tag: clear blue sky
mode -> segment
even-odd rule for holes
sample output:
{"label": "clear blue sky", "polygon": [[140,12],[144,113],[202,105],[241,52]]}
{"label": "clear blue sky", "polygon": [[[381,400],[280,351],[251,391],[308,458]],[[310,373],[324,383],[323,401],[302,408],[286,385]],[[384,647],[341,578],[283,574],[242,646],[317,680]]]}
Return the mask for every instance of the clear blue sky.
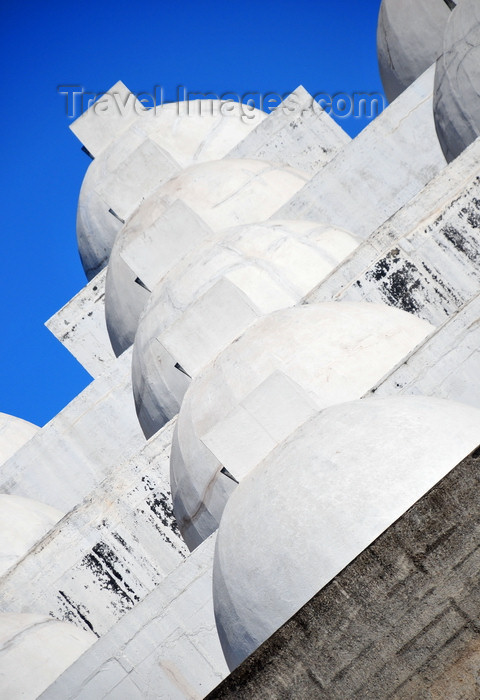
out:
{"label": "clear blue sky", "polygon": [[[375,33],[380,0],[292,0],[253,2],[161,2],[109,0],[77,3],[4,0],[0,12],[0,47],[2,68],[0,110],[3,156],[1,174],[1,230],[3,269],[0,276],[2,336],[0,364],[0,410],[43,425],[88,384],[91,378],[42,324],[86,284],[76,248],[75,223],[78,192],[89,160],[80,150],[80,145],[69,129],[63,98],[57,94],[57,85],[78,84],[93,92],[105,91],[120,78],[133,92],[151,91],[156,84],[164,86],[167,99],[174,99],[177,84],[194,91],[285,93],[302,84],[312,93],[382,92],[376,61]],[[349,119],[340,123],[352,136],[365,126],[365,120]]]}

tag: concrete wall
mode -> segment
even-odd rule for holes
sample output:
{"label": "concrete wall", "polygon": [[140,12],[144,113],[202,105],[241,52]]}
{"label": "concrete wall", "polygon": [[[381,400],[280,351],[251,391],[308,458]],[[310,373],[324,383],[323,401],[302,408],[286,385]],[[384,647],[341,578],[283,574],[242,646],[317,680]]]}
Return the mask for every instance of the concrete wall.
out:
{"label": "concrete wall", "polygon": [[480,221],[480,188],[479,169],[480,139],[452,163],[416,197],[389,219],[316,289],[306,299],[307,303],[332,300],[383,302],[413,313],[435,325],[441,324],[477,294],[480,282],[478,229]]}
{"label": "concrete wall", "polygon": [[76,295],[48,320],[45,324],[50,331],[93,377],[97,377],[109,369],[116,359],[108,336],[105,319],[105,285],[106,269],[103,269]]}
{"label": "concrete wall", "polygon": [[97,485],[104,479],[111,469],[137,453],[146,444],[136,416],[131,385],[131,352],[125,352],[106,372],[96,379],[55,417],[40,430],[1,467],[0,492],[35,498],[64,512],[74,508]]}
{"label": "concrete wall", "polygon": [[478,501],[480,450],[476,450],[451,472],[309,602],[208,696],[208,700],[322,700],[388,700],[477,700],[480,695],[480,551],[478,542],[480,509]]}
{"label": "concrete wall", "polygon": [[178,530],[172,511],[169,478],[169,463],[171,436],[174,425],[173,421],[153,437],[139,454],[112,469],[111,474],[88,495],[83,502],[67,515],[14,566],[0,580],[0,612],[40,612],[51,615],[60,620],[70,621],[101,636],[129,610],[141,600],[183,560],[188,552]]}
{"label": "concrete wall", "polygon": [[127,614],[103,637],[61,676],[41,697],[45,700],[150,700],[200,700],[224,678],[229,674],[216,632],[211,591],[212,585],[212,564],[215,535],[191,554],[143,601]]}
{"label": "concrete wall", "polygon": [[421,190],[446,164],[436,136],[432,110],[434,70],[433,65],[349,144],[348,144],[275,214],[275,218],[298,218],[315,220],[343,228],[360,237],[365,238]]}

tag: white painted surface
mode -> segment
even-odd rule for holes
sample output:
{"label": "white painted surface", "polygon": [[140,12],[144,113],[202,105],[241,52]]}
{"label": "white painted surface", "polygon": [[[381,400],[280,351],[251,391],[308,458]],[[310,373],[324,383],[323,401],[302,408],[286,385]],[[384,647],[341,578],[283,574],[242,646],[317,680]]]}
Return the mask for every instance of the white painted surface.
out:
{"label": "white painted surface", "polygon": [[95,641],[94,635],[78,629],[73,625],[56,621],[48,617],[36,615],[0,614],[0,696],[6,700],[36,700],[43,691]]}
{"label": "white painted surface", "polygon": [[[112,251],[106,279],[106,316],[107,326],[114,351],[118,355],[133,343],[140,314],[153,287],[170,268],[203,242],[208,234],[208,228],[216,234],[233,225],[246,224],[265,220],[306,183],[308,176],[292,169],[250,159],[229,159],[221,161],[213,161],[190,167],[161,187],[149,198],[145,200],[118,235]],[[193,214],[185,225],[186,212],[182,204],[187,206]],[[158,256],[164,262],[159,266],[157,260]]]}
{"label": "white painted surface", "polygon": [[[169,487],[169,464],[171,437],[173,425],[169,424],[131,458],[112,466],[109,474],[29,552],[29,556],[19,561],[0,580],[0,610],[5,613],[18,611],[51,614],[60,620],[69,621],[100,636],[105,634],[131,609],[142,600],[184,559],[188,552],[174,520]],[[15,530],[18,519],[6,531],[7,538]],[[15,499],[11,496],[0,496],[0,506],[3,499]]]}
{"label": "white painted surface", "polygon": [[225,231],[220,241],[206,244],[181,260],[154,289],[139,323],[135,339],[132,361],[132,381],[137,413],[144,433],[148,438],[177,413],[189,382],[187,375],[194,376],[225,347],[244,331],[257,317],[278,309],[294,305],[356,248],[360,241],[344,231],[309,221],[271,221],[261,224],[252,224]]}
{"label": "white painted surface", "polygon": [[[116,235],[121,227],[121,221],[125,221],[145,198],[161,185],[190,165],[222,158],[258,124],[267,117],[264,113],[248,106],[214,100],[193,100],[167,104],[145,111],[139,110],[132,122],[98,154],[88,168],[80,193],[77,216],[77,238],[80,254],[89,280],[106,265]],[[106,118],[103,113],[95,114],[94,106],[84,118],[89,119],[92,130],[97,122]]]}
{"label": "white painted surface", "polygon": [[33,545],[45,535],[63,516],[62,512],[38,501],[0,493],[0,577],[4,575],[6,571],[24,557]]}
{"label": "white painted surface", "polygon": [[214,604],[218,629],[228,664],[233,669],[432,487],[480,443],[480,411],[461,404],[423,397],[402,397],[386,399],[369,399],[327,408],[302,426],[244,479],[226,505],[218,533],[214,567]]}
{"label": "white painted surface", "polygon": [[300,85],[264,120],[230,151],[227,158],[256,158],[281,165],[287,165],[312,174],[316,172],[327,162],[345,145],[351,140],[341,127],[314,102],[312,96]]}
{"label": "white painted surface", "polygon": [[245,477],[272,449],[312,415],[327,406],[360,397],[434,329],[411,315],[384,305],[327,303],[298,307],[276,312],[260,319],[224,351],[193,380],[185,396],[179,415],[172,445],[171,466],[171,483],[175,514],[182,534],[190,550],[217,528],[225,504],[237,484],[220,470],[224,467],[238,481]]}
{"label": "white painted surface", "polygon": [[480,215],[480,197],[479,164],[480,140],[477,140],[434,181],[363,244],[306,299],[307,303],[329,300],[367,301],[387,303],[404,309],[438,326],[476,296],[480,289],[480,244],[478,234]]}
{"label": "white painted surface", "polygon": [[96,157],[128,128],[131,123],[137,119],[139,111],[143,111],[143,107],[122,81],[117,81],[97,103],[93,105],[81,115],[70,125],[70,129],[92,155]]}
{"label": "white painted surface", "polygon": [[212,537],[188,557],[143,601],[127,614],[101,639],[61,676],[42,696],[43,700],[103,700],[159,700],[201,700],[229,674],[225,663],[215,627],[212,596],[212,564],[215,539]]}
{"label": "white painted surface", "polygon": [[71,353],[94,378],[111,368],[116,358],[111,347],[105,320],[105,303],[104,299],[106,270],[100,272],[76,295],[46,322],[46,326],[53,334]]}
{"label": "white painted surface", "polygon": [[445,31],[443,53],[437,63],[435,80],[434,107],[435,124],[440,143],[446,158],[449,162],[455,158],[480,135],[480,8],[477,0],[461,0],[449,20]]}
{"label": "white painted surface", "polygon": [[442,52],[444,31],[451,12],[444,0],[382,0],[377,31],[377,49],[380,73],[384,89],[387,99],[391,102],[433,64]]}
{"label": "white painted surface", "polygon": [[480,408],[480,393],[478,383],[480,375],[480,294],[467,304],[437,329],[434,334],[372,390],[376,396],[388,396],[396,393],[403,394],[420,394],[459,401]]}
{"label": "white painted surface", "polygon": [[112,468],[137,452],[146,443],[136,417],[131,386],[131,352],[118,359],[110,369],[95,380],[56,416],[40,430],[4,464],[0,472],[0,492],[33,498],[66,512],[72,508],[103,480]]}
{"label": "white painted surface", "polygon": [[7,461],[17,450],[25,444],[36,434],[39,429],[36,425],[19,418],[4,413],[0,413],[0,465]]}

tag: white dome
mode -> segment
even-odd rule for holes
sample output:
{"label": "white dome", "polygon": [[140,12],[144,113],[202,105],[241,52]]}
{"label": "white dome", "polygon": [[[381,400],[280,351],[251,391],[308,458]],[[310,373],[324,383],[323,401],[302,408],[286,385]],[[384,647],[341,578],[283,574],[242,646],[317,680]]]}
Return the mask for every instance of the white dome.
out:
{"label": "white dome", "polygon": [[236,484],[222,469],[239,481],[273,449],[306,420],[326,406],[359,398],[366,392],[434,329],[430,324],[407,313],[381,304],[339,302],[307,305],[276,312],[258,320],[237,340],[228,347],[193,380],[184,397],[172,443],[171,464],[171,484],[175,515],[184,539],[190,548],[195,547],[217,528],[226,500]]}
{"label": "white dome", "polygon": [[42,538],[64,515],[61,511],[40,502],[27,498],[5,494],[0,494],[0,577],[8,569],[26,555],[30,548]]}
{"label": "white dome", "polygon": [[138,115],[133,124],[97,156],[87,170],[80,193],[77,214],[77,242],[83,266],[88,279],[92,279],[107,263],[116,236],[122,225],[121,219],[125,220],[154,189],[184,168],[193,164],[222,158],[268,116],[259,110],[243,105],[212,100],[192,100],[188,102],[169,103]]}
{"label": "white dome", "polygon": [[60,622],[48,616],[29,614],[0,614],[0,696],[6,700],[35,700],[75,661],[97,640],[93,633],[82,630],[70,623]]}
{"label": "white dome", "polygon": [[237,227],[225,232],[219,241],[204,246],[182,260],[155,288],[141,318],[135,338],[132,366],[133,389],[138,417],[146,438],[150,437],[178,412],[184,394],[189,384],[189,377],[178,369],[178,364],[192,377],[258,317],[278,309],[295,305],[357,247],[359,240],[345,231],[311,221],[272,221]]}
{"label": "white dome", "polygon": [[433,64],[442,51],[443,41],[443,33],[451,12],[447,0],[382,0],[379,16],[377,34],[377,49],[380,73],[384,89],[387,99],[391,102]]}
{"label": "white dome", "polygon": [[228,159],[192,166],[162,186],[140,206],[118,235],[112,250],[106,281],[106,322],[114,352],[118,355],[132,344],[140,315],[151,291],[167,272],[185,256],[202,244],[208,236],[214,236],[230,226],[251,223],[269,218],[309,180],[308,176],[288,167],[281,167],[257,160],[243,159]]}
{"label": "white dome", "polygon": [[451,16],[445,32],[444,51],[437,63],[434,94],[434,110],[435,124],[441,147],[448,162],[455,158],[480,135],[480,6],[477,0],[462,0]]}
{"label": "white dome", "polygon": [[281,445],[240,484],[226,506],[218,532],[213,575],[213,594],[217,627],[227,662],[232,670],[241,662],[478,445],[480,441],[480,411],[465,405],[438,399],[421,397],[397,397],[384,399],[368,399],[328,408],[303,425]]}
{"label": "white dome", "polygon": [[37,426],[24,420],[4,413],[0,413],[0,465],[5,462],[21,447],[32,438],[35,433],[40,429]]}

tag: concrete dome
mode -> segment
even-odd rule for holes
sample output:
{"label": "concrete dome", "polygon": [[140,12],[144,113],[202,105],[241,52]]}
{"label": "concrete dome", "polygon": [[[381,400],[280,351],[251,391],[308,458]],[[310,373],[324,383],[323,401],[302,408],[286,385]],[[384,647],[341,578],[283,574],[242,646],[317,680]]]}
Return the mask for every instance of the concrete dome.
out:
{"label": "concrete dome", "polygon": [[387,99],[391,102],[433,64],[442,51],[443,43],[443,33],[451,12],[448,0],[382,0],[379,16],[377,32],[377,49],[380,74]]}
{"label": "concrete dome", "polygon": [[39,429],[37,426],[22,419],[4,413],[0,413],[0,465],[7,461],[16,451],[32,438]]}
{"label": "concrete dome", "polygon": [[182,260],[154,289],[140,321],[135,338],[132,366],[133,389],[138,418],[146,437],[150,437],[178,412],[184,394],[189,384],[189,376],[193,376],[258,317],[278,309],[295,305],[357,247],[359,240],[345,231],[310,221],[272,221],[237,227],[223,233],[220,241],[204,246]]}
{"label": "concrete dome", "polygon": [[58,621],[48,616],[29,614],[0,614],[0,670],[2,697],[9,700],[34,700],[56,680],[58,676],[83,654],[96,640],[96,635],[78,628],[72,624]]}
{"label": "concrete dome", "polygon": [[326,406],[359,398],[366,392],[433,330],[432,326],[410,314],[381,304],[340,302],[306,305],[276,312],[258,320],[237,340],[228,347],[193,380],[184,397],[172,443],[171,464],[171,484],[175,516],[187,545],[192,549],[216,529],[228,497],[239,481],[300,425]]}
{"label": "concrete dome", "polygon": [[463,0],[451,15],[445,33],[443,54],[437,62],[434,95],[434,115],[437,134],[445,157],[449,163],[480,135],[480,7],[477,0]]}
{"label": "concrete dome", "polygon": [[242,159],[226,159],[192,166],[159,188],[142,204],[117,236],[110,259],[106,283],[106,322],[114,352],[118,355],[133,343],[140,315],[153,288],[175,264],[210,237],[214,238],[230,226],[262,221],[270,217],[308,181],[309,176],[288,167],[282,167],[258,160]]}
{"label": "concrete dome", "polygon": [[47,505],[31,499],[7,494],[0,494],[0,577],[4,574],[6,570],[17,563],[28,552],[30,548],[44,536],[64,515],[61,511]]}
{"label": "concrete dome", "polygon": [[213,100],[194,100],[172,103],[138,114],[132,125],[100,153],[89,166],[80,191],[77,213],[77,242],[83,266],[88,279],[92,279],[107,263],[116,236],[123,223],[133,212],[141,201],[157,187],[178,173],[181,169],[197,163],[221,159],[267,116],[263,111],[241,105]]}
{"label": "concrete dome", "polygon": [[468,406],[439,399],[420,397],[396,397],[384,399],[368,399],[328,408],[303,425],[245,478],[230,499],[224,511],[217,538],[213,577],[213,594],[217,627],[226,659],[231,669],[240,663],[386,529],[477,446],[480,441],[480,411]]}

